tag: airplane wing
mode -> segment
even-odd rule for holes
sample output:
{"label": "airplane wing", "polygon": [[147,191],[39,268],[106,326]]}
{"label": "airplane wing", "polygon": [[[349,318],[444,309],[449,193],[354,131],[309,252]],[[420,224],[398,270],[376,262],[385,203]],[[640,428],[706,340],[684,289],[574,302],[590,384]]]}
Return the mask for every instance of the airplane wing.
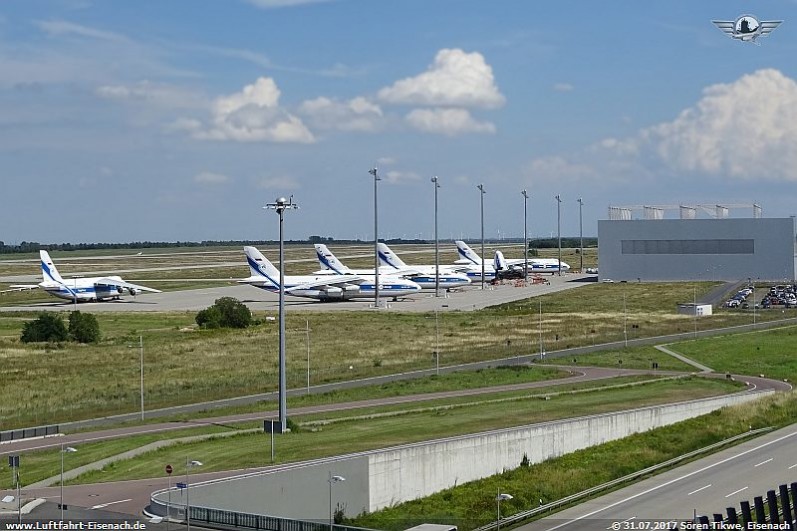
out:
{"label": "airplane wing", "polygon": [[286,294],[294,291],[298,291],[328,287],[342,287],[361,284],[367,280],[365,278],[355,275],[336,275],[327,279],[322,279],[311,282],[302,283],[285,289]]}
{"label": "airplane wing", "polygon": [[161,291],[156,289],[150,288],[135,284],[110,278],[101,278],[95,282],[95,285],[102,286],[109,286],[121,288],[130,290],[143,291],[155,293],[161,293]]}
{"label": "airplane wing", "polygon": [[37,289],[41,286],[37,285],[12,285],[6,290],[1,290],[0,293],[16,292]]}

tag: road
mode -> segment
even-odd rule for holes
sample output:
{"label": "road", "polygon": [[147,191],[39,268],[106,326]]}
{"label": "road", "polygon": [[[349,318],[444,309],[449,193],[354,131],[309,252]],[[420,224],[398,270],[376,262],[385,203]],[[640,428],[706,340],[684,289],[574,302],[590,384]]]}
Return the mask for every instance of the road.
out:
{"label": "road", "polygon": [[[767,491],[797,480],[797,425],[793,425],[751,440],[593,500],[588,501],[548,518],[515,528],[522,531],[585,530],[612,529],[613,523],[654,521],[661,522],[677,519],[691,519],[695,514],[711,516],[715,513],[725,514],[726,507],[738,507],[742,500],[751,500],[756,496],[765,496]],[[627,529],[621,525],[617,529]]]}

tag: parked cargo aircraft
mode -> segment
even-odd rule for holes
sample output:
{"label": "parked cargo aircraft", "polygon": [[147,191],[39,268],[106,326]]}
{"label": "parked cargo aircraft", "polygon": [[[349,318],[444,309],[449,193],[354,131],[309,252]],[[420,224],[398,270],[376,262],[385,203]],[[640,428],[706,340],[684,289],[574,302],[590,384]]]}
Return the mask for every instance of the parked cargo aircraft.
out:
{"label": "parked cargo aircraft", "polygon": [[[393,277],[397,276],[414,282],[424,289],[435,289],[435,280],[434,265],[431,271],[413,266],[408,266],[402,262],[403,266],[396,268],[391,265],[379,268],[380,281],[383,275]],[[324,244],[316,244],[315,247],[318,260],[322,269],[315,274],[353,274],[371,277],[375,275],[374,269],[353,270],[344,265]],[[470,284],[470,280],[466,274],[450,271],[443,271],[442,266],[439,276],[439,286],[444,289],[449,289],[464,286]],[[382,263],[383,247],[388,248],[385,244],[379,243],[379,258]]]}
{"label": "parked cargo aircraft", "polygon": [[[435,264],[413,265],[408,265],[384,243],[379,243],[378,246],[380,263],[389,268],[395,271],[410,270],[414,270],[426,275],[435,275]],[[438,266],[442,278],[442,274],[457,274],[466,276],[471,281],[481,281],[481,267],[474,267],[471,265],[446,265],[442,264]],[[491,280],[494,278],[494,270],[486,267],[485,272],[485,280]]]}
{"label": "parked cargo aircraft", "polygon": [[[559,259],[533,258],[528,258],[529,272],[536,273],[549,273],[554,274],[559,271]],[[482,259],[466,242],[458,240],[456,242],[458,253],[460,257],[455,263],[460,264],[471,264],[481,267]],[[492,266],[495,269],[501,269],[498,262],[499,254],[503,262],[503,268],[522,268],[524,264],[524,259],[517,259],[505,260],[501,251],[496,251]],[[567,272],[570,268],[569,263],[561,262],[561,272]]]}
{"label": "parked cargo aircraft", "polygon": [[40,254],[43,282],[33,285],[12,285],[9,290],[4,290],[4,292],[31,290],[41,288],[49,294],[59,298],[77,302],[88,301],[100,301],[110,299],[118,299],[126,291],[134,296],[141,292],[161,293],[159,290],[127,282],[118,276],[79,278],[68,280],[63,279],[57,270],[47,251],[41,249]]}
{"label": "parked cargo aircraft", "polygon": [[[294,276],[286,276],[282,279],[277,268],[254,247],[246,246],[244,249],[250,270],[251,276],[237,282],[251,285],[272,292],[279,292],[280,282],[284,282],[285,294],[316,299],[323,301],[336,301],[375,297],[375,283],[373,278],[351,274],[325,274]],[[385,298],[392,297],[395,301],[397,297],[417,293],[421,289],[419,285],[411,281],[393,276],[380,277],[379,292]]]}

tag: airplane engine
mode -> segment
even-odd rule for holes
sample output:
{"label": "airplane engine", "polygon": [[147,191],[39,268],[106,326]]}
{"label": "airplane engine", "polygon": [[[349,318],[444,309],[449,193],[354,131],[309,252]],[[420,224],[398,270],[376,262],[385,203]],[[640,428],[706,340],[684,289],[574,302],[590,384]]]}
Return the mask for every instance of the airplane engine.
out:
{"label": "airplane engine", "polygon": [[344,300],[344,289],[337,287],[327,287],[321,292],[323,293],[322,300],[328,301],[333,300]]}
{"label": "airplane engine", "polygon": [[121,295],[124,291],[125,290],[121,287],[117,287],[116,289],[117,293]]}
{"label": "airplane engine", "polygon": [[129,293],[133,296],[137,295],[139,292],[139,290],[137,290],[134,288],[130,288],[129,291]]}

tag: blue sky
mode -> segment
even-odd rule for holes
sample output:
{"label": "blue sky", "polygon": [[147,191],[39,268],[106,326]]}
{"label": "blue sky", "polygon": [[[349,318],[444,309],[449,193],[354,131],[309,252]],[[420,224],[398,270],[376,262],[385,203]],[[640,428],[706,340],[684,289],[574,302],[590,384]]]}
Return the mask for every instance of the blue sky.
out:
{"label": "blue sky", "polygon": [[[440,237],[479,237],[479,183],[485,184],[485,232],[488,237],[523,235],[523,188],[529,190],[529,231],[532,236],[556,234],[556,194],[562,195],[562,234],[578,235],[578,197],[583,197],[584,234],[595,235],[609,205],[760,204],[766,217],[797,215],[794,190],[797,173],[797,14],[796,2],[672,1],[561,2],[446,0],[190,0],[119,2],[88,0],[3,0],[0,13],[0,240],[7,242],[276,239],[277,217],[260,207],[280,196],[293,195],[302,208],[289,214],[285,237],[373,238],[373,166],[379,167],[379,225],[381,237],[433,236],[433,175],[440,177]],[[747,13],[784,23],[757,46],[732,40],[711,24],[711,19],[732,20]],[[749,216],[750,211],[736,208],[730,215]]]}

